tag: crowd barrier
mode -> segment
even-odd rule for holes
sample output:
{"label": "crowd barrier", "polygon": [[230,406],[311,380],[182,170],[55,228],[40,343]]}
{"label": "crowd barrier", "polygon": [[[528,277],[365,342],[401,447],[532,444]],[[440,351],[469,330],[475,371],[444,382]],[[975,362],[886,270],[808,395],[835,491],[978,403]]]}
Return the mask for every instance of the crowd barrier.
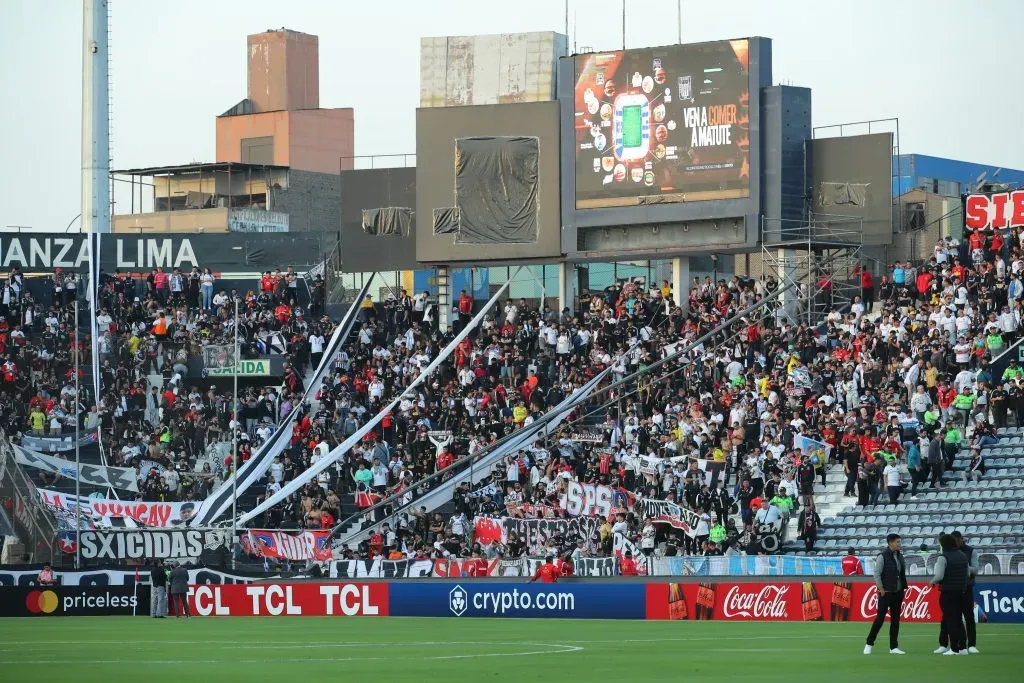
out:
{"label": "crowd barrier", "polygon": [[[466,582],[330,583],[213,584],[193,587],[189,603],[199,616],[364,616],[622,619],[677,620],[869,622],[877,615],[878,591],[871,582],[626,583],[594,582],[543,584]],[[979,584],[975,592],[980,622],[1024,623],[1024,583]],[[939,591],[925,583],[911,582],[900,616],[906,622],[940,622]]]}
{"label": "crowd barrier", "polygon": [[[190,586],[189,603],[194,615],[205,617],[257,616],[363,616],[367,617],[536,618],[761,621],[799,621],[870,622],[877,614],[878,592],[871,581],[789,581],[735,582],[729,581],[672,583],[587,580],[547,584],[500,581],[365,582],[343,581],[277,581],[246,583],[247,578],[197,572],[192,579],[205,581]],[[0,616],[141,616],[150,614],[150,586],[132,581],[129,585],[85,584],[44,587],[16,585],[0,588]],[[1024,582],[979,582],[974,591],[977,620],[983,623],[1024,623]],[[939,590],[922,582],[910,582],[900,617],[907,622],[939,622]]]}

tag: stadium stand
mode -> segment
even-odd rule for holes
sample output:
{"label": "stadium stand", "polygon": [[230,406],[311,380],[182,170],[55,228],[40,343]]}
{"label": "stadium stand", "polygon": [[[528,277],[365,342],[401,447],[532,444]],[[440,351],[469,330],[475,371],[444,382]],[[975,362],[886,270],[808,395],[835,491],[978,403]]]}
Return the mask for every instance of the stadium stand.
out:
{"label": "stadium stand", "polygon": [[[788,551],[833,553],[874,548],[887,531],[898,530],[915,546],[933,543],[937,532],[956,524],[977,546],[995,550],[1021,548],[1019,491],[1024,482],[1021,430],[1005,426],[1021,410],[1020,369],[998,370],[1005,388],[993,388],[993,361],[1016,337],[1021,297],[1019,246],[1011,268],[994,252],[968,253],[942,241],[926,264],[898,263],[877,282],[859,272],[866,303],[828,306],[829,316],[811,327],[801,311],[782,305],[780,284],[772,278],[693,282],[686,311],[672,304],[670,283],[616,283],[559,312],[508,298],[460,345],[433,377],[333,466],[252,521],[251,528],[333,530],[339,556],[435,557],[567,553],[601,556],[632,546],[645,553],[713,554],[773,551],[781,540]],[[92,409],[90,364],[83,359],[78,406],[85,430],[101,424],[105,458],[95,443],[82,447],[82,461],[138,468],[141,500],[200,501],[230,474],[231,391],[215,382],[206,389],[186,376],[186,360],[206,348],[232,343],[232,297],[206,293],[200,271],[156,274],[135,282],[117,274],[104,280],[101,300],[103,401]],[[294,480],[406,388],[480,307],[472,298],[454,304],[455,325],[441,330],[426,292],[361,303],[359,325],[334,358],[322,385],[303,393],[310,369],[337,321],[308,312],[297,302],[294,273],[268,273],[241,298],[244,353],[288,356],[279,384],[246,386],[237,408],[243,423],[240,463],[249,459],[294,403],[301,405],[291,444],[237,507],[247,511]],[[71,303],[81,287],[54,275],[52,304],[39,305],[14,271],[7,284],[8,357],[3,425],[7,434],[69,433],[76,410],[70,359]],[[611,489],[615,514],[595,525],[587,538],[553,536],[538,549],[517,538],[481,543],[474,536],[475,517],[560,518],[572,482]],[[607,368],[609,377],[558,426],[492,463],[494,449],[544,416]],[[36,470],[25,470],[45,489],[70,492],[74,481]],[[929,455],[931,435],[938,435],[939,462]],[[637,500],[654,501],[644,519]],[[940,487],[929,489],[929,468]],[[971,460],[973,442],[983,464]]]}

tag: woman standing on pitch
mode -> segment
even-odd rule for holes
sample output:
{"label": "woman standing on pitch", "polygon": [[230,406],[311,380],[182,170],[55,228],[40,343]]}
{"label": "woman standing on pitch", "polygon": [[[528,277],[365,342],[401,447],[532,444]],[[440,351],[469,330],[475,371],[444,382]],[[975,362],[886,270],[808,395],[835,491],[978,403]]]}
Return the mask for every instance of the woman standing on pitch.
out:
{"label": "woman standing on pitch", "polygon": [[949,649],[942,655],[968,655],[965,627],[962,621],[963,605],[968,588],[969,564],[967,556],[960,550],[954,537],[943,533],[938,539],[943,555],[936,561],[933,578],[929,584],[940,587],[940,605],[942,612],[942,628],[949,635]]}

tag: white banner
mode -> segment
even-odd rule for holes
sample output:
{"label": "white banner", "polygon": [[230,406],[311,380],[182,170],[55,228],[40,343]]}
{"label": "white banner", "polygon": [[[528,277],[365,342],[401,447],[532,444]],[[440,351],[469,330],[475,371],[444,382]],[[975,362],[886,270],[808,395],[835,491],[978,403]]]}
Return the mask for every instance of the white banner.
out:
{"label": "white banner", "polygon": [[697,513],[672,502],[647,498],[643,498],[637,501],[635,510],[642,519],[651,518],[654,523],[668,524],[675,528],[683,531],[691,538],[696,536],[697,525],[700,521],[700,517]]}
{"label": "white banner", "polygon": [[626,552],[630,552],[636,565],[638,574],[643,575],[649,574],[652,568],[649,564],[647,556],[643,554],[642,550],[626,537],[623,534],[617,533],[613,535],[613,555],[620,563]]}
{"label": "white banner", "polygon": [[582,483],[570,478],[567,482],[566,494],[561,496],[559,502],[561,508],[570,516],[597,516],[606,517],[610,515],[615,505],[617,490],[610,487],[598,484]]}
{"label": "white banner", "polygon": [[[21,446],[40,452],[64,452],[73,451],[75,447],[75,439],[74,434],[58,435],[47,435],[23,434],[21,438]],[[98,434],[95,430],[88,432],[81,432],[78,441],[79,445],[83,447],[98,443]]]}
{"label": "white banner", "polygon": [[[644,455],[636,458],[634,471],[638,473],[660,476],[662,472],[662,467],[669,468],[679,462],[696,461],[698,468],[703,476],[703,482],[713,489],[719,477],[724,474],[726,463],[707,459],[694,458],[689,455],[683,455],[666,458]],[[687,472],[691,471],[687,468]]]}
{"label": "white banner", "polygon": [[73,479],[78,479],[84,484],[100,487],[113,487],[117,489],[138,492],[136,471],[132,468],[105,467],[101,465],[81,464],[80,472],[73,461],[43,454],[11,444],[18,464],[36,468]]}
{"label": "white banner", "polygon": [[78,507],[81,507],[82,529],[94,529],[136,527],[165,527],[186,526],[191,522],[196,503],[190,502],[160,502],[126,501],[87,497],[77,498],[73,495],[51,490],[37,489],[42,503],[57,518],[59,529],[75,529]]}
{"label": "white banner", "polygon": [[198,558],[203,552],[205,545],[205,533],[197,530],[143,530],[141,531],[82,531],[78,533],[79,550],[83,559],[114,560],[165,559],[179,559]]}

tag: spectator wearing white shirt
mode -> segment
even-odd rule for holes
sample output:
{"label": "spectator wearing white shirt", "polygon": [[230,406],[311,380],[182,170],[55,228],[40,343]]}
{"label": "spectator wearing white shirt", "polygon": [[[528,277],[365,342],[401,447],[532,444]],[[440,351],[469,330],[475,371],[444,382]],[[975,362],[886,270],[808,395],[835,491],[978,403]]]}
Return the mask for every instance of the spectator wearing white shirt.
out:
{"label": "spectator wearing white shirt", "polygon": [[902,488],[900,481],[900,468],[895,458],[891,458],[883,471],[883,477],[885,478],[889,499],[891,504],[895,505],[898,501]]}
{"label": "spectator wearing white shirt", "polygon": [[318,330],[309,336],[310,351],[311,357],[311,363],[314,368],[320,367],[319,366],[324,354],[325,339],[319,330]]}

